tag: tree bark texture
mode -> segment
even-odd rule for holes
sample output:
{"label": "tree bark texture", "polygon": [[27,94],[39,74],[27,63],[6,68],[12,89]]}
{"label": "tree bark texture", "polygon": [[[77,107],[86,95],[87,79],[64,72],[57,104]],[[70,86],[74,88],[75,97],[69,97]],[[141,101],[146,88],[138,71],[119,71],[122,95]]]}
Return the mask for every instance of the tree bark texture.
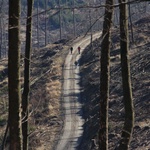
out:
{"label": "tree bark texture", "polygon": [[20,80],[20,0],[9,0],[9,42],[8,61],[8,78],[9,98],[9,119],[8,124],[9,122],[10,141],[10,150],[20,150],[22,149],[22,145],[21,134],[22,136],[21,129],[21,100],[20,83],[19,78]]}
{"label": "tree bark texture", "polygon": [[123,129],[122,134],[122,138],[120,142],[119,149],[120,150],[128,150],[130,142],[130,139],[132,135],[132,133],[134,122],[134,112],[133,103],[132,92],[130,74],[130,68],[128,56],[129,44],[128,27],[128,14],[127,7],[126,0],[122,0],[118,1],[120,2],[120,42],[121,60],[122,80],[123,90],[123,98],[125,110],[125,120]]}
{"label": "tree bark texture", "polygon": [[108,105],[109,91],[109,87],[110,69],[110,37],[111,33],[110,30],[112,22],[113,6],[112,8],[113,2],[113,0],[106,0],[106,4],[104,21],[103,26],[102,40],[101,49],[101,67],[100,84],[100,122],[99,139],[99,149],[102,150],[107,150],[108,148]]}
{"label": "tree bark texture", "polygon": [[28,150],[28,103],[29,99],[30,85],[30,67],[31,53],[31,49],[32,33],[32,14],[33,4],[33,0],[28,0],[27,3],[28,7],[27,14],[26,33],[26,40],[25,55],[24,64],[25,62],[24,77],[24,87],[22,97],[22,113],[23,121],[22,125],[23,139],[23,150]]}

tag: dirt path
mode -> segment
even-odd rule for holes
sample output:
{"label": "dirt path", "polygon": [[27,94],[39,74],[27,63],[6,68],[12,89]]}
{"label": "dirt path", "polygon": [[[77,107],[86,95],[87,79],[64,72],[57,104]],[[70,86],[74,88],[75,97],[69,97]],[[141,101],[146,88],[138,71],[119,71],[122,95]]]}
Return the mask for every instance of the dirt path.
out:
{"label": "dirt path", "polygon": [[[78,148],[76,147],[80,144],[83,132],[83,124],[84,122],[82,118],[82,108],[80,96],[80,89],[79,82],[80,78],[79,73],[79,65],[75,66],[74,62],[79,60],[81,54],[78,54],[77,47],[80,46],[81,48],[81,53],[86,46],[89,45],[91,36],[87,36],[87,37],[82,39],[78,39],[74,42],[73,49],[73,54],[69,53],[66,59],[64,67],[64,74],[63,93],[63,97],[64,95],[63,102],[63,106],[65,110],[65,114],[64,127],[63,133],[59,141],[57,147],[56,145],[56,150],[74,150]],[[100,33],[98,34],[93,35],[93,39],[94,39],[100,35]]]}

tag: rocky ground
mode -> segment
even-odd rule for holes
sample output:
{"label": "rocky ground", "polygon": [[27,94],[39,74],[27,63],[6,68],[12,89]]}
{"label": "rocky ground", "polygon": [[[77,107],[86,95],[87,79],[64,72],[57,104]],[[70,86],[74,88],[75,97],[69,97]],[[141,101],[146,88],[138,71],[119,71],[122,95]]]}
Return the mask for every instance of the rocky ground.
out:
{"label": "rocky ground", "polygon": [[[144,18],[134,23],[134,36],[136,43],[133,45],[131,42],[129,54],[130,56],[131,71],[132,87],[135,112],[135,124],[132,138],[130,148],[132,150],[150,150],[150,120],[149,116],[150,112],[150,104],[149,100],[150,94],[150,85],[149,81],[150,75],[150,30],[150,26],[147,22],[149,18]],[[84,52],[80,61],[81,69],[81,83],[83,90],[82,95],[82,99],[84,111],[85,125],[85,133],[83,142],[79,149],[93,150],[97,149],[97,140],[99,124],[99,94],[100,64],[99,60],[100,52],[99,54],[100,48],[100,40],[94,41],[93,51],[90,46],[86,48]],[[122,86],[120,62],[119,47],[119,34],[117,30],[114,30],[112,34],[112,42],[111,52],[110,87],[109,110],[109,150],[113,150],[118,145],[121,135],[121,131],[123,126],[124,120],[124,108],[122,98],[123,98],[122,91]]]}

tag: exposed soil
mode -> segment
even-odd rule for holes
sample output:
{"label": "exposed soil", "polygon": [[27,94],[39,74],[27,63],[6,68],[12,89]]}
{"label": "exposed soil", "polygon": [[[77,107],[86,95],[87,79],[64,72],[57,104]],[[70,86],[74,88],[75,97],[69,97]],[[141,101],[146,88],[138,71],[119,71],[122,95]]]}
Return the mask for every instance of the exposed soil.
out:
{"label": "exposed soil", "polygon": [[[150,150],[150,116],[149,118],[150,110],[150,104],[149,100],[150,94],[150,85],[149,81],[150,75],[150,37],[150,24],[144,22],[144,20],[150,20],[150,18],[146,18],[140,20],[134,24],[134,36],[136,43],[134,46],[131,42],[129,56],[130,56],[131,72],[132,85],[134,105],[135,111],[135,124],[130,146],[130,150]],[[81,84],[83,89],[82,96],[83,104],[84,108],[85,126],[85,132],[83,142],[80,148],[80,150],[84,149],[89,150],[93,150],[98,149],[97,141],[98,137],[99,121],[99,102],[100,100],[99,95],[100,65],[99,59],[100,53],[99,54],[100,48],[100,40],[97,40],[94,44],[93,50],[89,47],[86,48],[83,54],[80,62],[81,68]],[[121,133],[124,121],[124,107],[122,99],[123,98],[122,91],[122,84],[120,63],[119,46],[119,35],[118,31],[114,30],[112,34],[113,39],[112,40],[113,43],[111,49],[111,64],[110,77],[111,75],[110,84],[109,112],[109,150],[115,149],[119,143],[121,137]]]}

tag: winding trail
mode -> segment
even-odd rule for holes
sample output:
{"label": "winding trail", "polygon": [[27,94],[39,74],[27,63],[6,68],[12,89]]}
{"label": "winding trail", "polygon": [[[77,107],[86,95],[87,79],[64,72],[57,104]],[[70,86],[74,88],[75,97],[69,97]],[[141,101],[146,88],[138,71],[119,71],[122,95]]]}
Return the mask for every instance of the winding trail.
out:
{"label": "winding trail", "polygon": [[[82,117],[82,106],[80,96],[80,88],[79,83],[80,79],[79,70],[79,65],[75,66],[74,64],[75,60],[78,61],[81,55],[82,54],[78,54],[77,47],[80,46],[81,48],[81,53],[86,46],[90,44],[91,35],[86,37],[81,39],[81,38],[76,40],[72,46],[73,46],[73,54],[71,54],[69,53],[66,58],[64,66],[64,74],[63,93],[63,106],[65,110],[65,114],[64,125],[63,133],[56,147],[56,150],[77,150],[77,147],[80,143],[82,138],[83,132],[83,125],[84,121]],[[97,33],[93,35],[93,40],[100,36],[100,33]]]}

